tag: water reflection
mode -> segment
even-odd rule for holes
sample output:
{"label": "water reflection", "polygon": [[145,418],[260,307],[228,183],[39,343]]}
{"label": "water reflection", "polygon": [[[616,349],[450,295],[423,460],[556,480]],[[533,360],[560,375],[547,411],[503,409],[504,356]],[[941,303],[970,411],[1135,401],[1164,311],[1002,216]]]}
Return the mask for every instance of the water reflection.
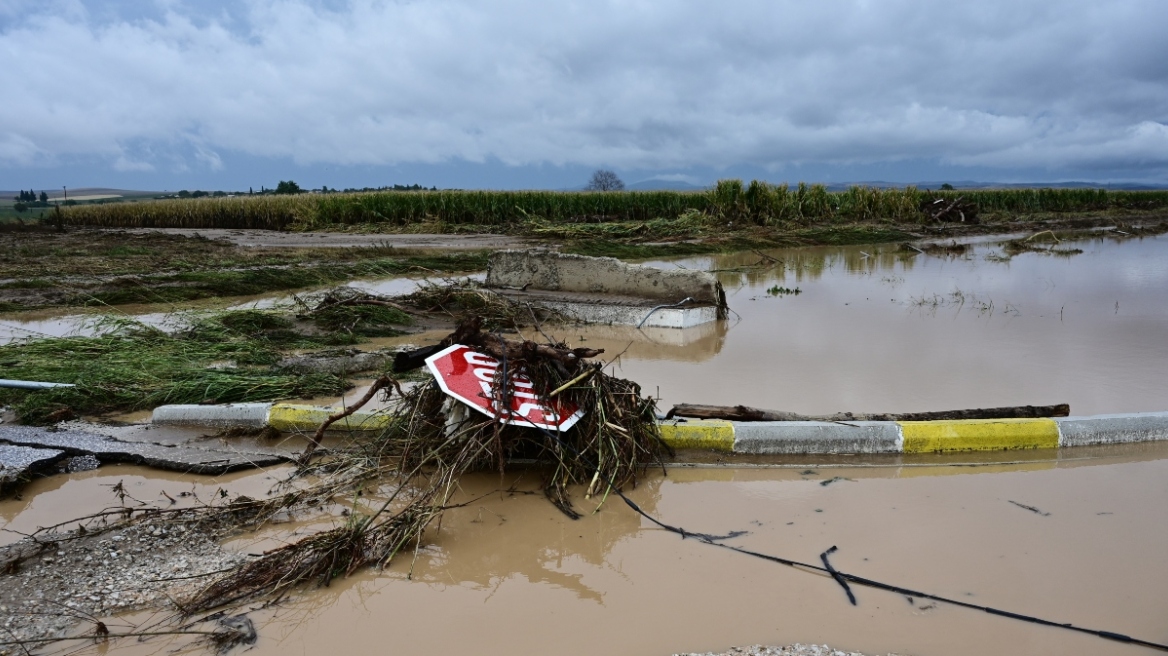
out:
{"label": "water reflection", "polygon": [[[686,258],[654,264],[716,271],[727,290],[730,306],[741,318],[728,332],[718,353],[696,367],[683,362],[642,359],[632,350],[622,359],[621,371],[630,378],[660,386],[665,406],[678,402],[748,405],[801,412],[942,410],[963,407],[1069,402],[1075,414],[1163,410],[1166,404],[1160,392],[1168,382],[1168,264],[1168,237],[1121,240],[1094,238],[1059,245],[1084,251],[1070,258],[1032,252],[1009,256],[1000,239],[967,241],[965,251],[935,257],[896,245],[801,248]],[[767,293],[774,286],[800,290],[798,296]]]}

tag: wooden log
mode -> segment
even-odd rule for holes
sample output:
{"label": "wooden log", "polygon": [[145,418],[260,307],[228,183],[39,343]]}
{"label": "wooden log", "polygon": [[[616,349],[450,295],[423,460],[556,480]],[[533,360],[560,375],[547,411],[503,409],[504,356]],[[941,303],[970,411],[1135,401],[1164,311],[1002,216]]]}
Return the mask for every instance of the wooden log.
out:
{"label": "wooden log", "polygon": [[665,415],[668,420],[675,416],[706,419],[723,419],[735,421],[809,421],[814,419],[808,416],[787,412],[760,409],[741,405],[735,406],[720,406],[693,404],[677,404]]}
{"label": "wooden log", "polygon": [[1034,418],[1065,417],[1070,414],[1069,403],[1046,406],[1018,406],[909,413],[837,413],[830,415],[804,415],[790,412],[760,409],[746,406],[721,406],[690,404],[677,404],[667,413],[666,418],[683,417],[706,419],[721,419],[735,421],[819,421],[835,422],[845,421],[917,421],[981,419]]}

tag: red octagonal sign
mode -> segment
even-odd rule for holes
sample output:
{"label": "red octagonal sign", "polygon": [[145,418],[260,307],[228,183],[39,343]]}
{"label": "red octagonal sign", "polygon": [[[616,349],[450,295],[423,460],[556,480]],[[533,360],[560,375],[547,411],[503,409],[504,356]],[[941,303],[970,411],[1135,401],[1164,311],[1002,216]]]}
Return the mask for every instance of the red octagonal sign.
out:
{"label": "red octagonal sign", "polygon": [[496,409],[497,395],[493,389],[493,383],[500,363],[491,356],[477,352],[462,344],[456,344],[426,359],[426,363],[444,392],[487,416],[500,419],[505,423],[520,426],[533,426],[551,430],[566,431],[583,416],[583,411],[575,404],[559,399],[552,400],[550,407],[541,403],[534,391],[532,380],[521,370],[510,374],[510,407],[501,413]]}

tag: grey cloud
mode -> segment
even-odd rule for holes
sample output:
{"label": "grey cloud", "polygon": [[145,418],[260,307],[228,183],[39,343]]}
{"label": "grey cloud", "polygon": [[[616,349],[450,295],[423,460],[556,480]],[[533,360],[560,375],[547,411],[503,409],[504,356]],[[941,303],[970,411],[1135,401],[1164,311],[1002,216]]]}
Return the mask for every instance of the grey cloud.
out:
{"label": "grey cloud", "polygon": [[1168,23],[1168,5],[1158,0],[1117,0],[1111,3],[998,0],[944,3],[839,1],[647,2],[424,2],[253,0],[248,3],[91,3],[64,0],[35,6],[16,0],[0,0],[0,68],[19,72],[19,90],[0,104],[0,166],[48,166],[95,156],[121,171],[174,166],[221,168],[223,151],[292,159],[303,164],[393,164],[460,160],[514,164],[610,165],[643,169],[875,162],[922,158],[980,166],[1147,170],[1151,176],[1168,171],[1168,42],[1157,31]]}

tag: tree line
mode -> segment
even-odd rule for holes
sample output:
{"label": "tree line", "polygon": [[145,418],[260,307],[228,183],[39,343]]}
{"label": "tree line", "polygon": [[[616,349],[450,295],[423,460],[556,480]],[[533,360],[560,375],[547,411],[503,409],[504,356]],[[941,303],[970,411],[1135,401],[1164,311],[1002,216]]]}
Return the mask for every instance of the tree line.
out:
{"label": "tree line", "polygon": [[25,191],[21,190],[18,196],[13,198],[14,201],[24,203],[48,203],[48,198],[47,193],[43,191],[38,196],[33,190]]}

